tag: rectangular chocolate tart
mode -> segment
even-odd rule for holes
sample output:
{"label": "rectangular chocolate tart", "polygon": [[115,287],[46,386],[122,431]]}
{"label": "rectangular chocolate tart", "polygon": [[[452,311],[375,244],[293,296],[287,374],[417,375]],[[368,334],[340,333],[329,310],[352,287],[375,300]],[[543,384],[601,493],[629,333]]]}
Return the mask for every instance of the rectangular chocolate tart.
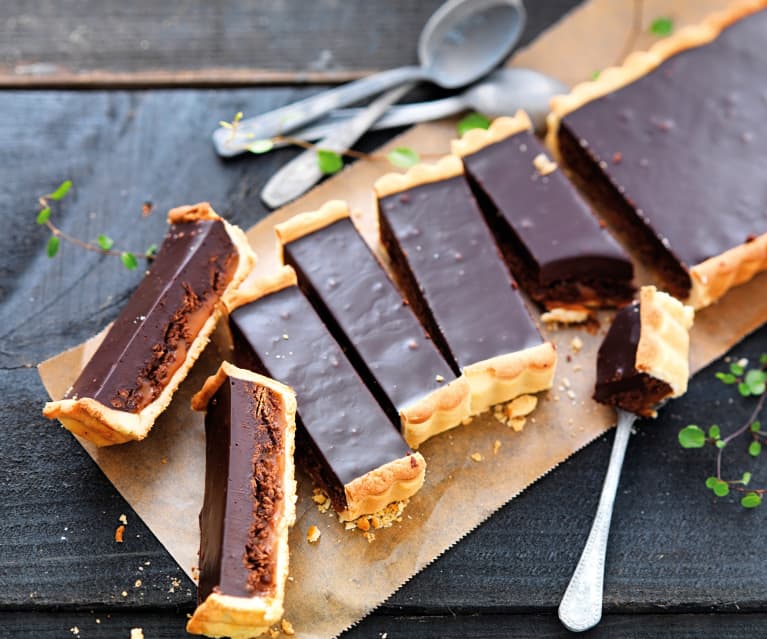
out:
{"label": "rectangular chocolate tart", "polygon": [[414,448],[430,437],[460,424],[470,413],[468,382],[462,376],[458,378],[429,337],[351,221],[347,203],[332,200],[316,211],[298,215],[275,227],[283,252],[284,261],[296,270],[299,285],[378,399],[400,425],[406,441]]}
{"label": "rectangular chocolate tart", "polygon": [[668,291],[699,309],[716,301],[730,288],[745,282],[767,267],[767,190],[764,185],[767,150],[763,133],[767,110],[764,76],[767,65],[767,48],[764,44],[767,27],[767,1],[736,2],[728,9],[656,43],[649,51],[631,54],[621,67],[603,70],[596,81],[577,85],[570,94],[553,99],[547,141],[577,174],[611,220],[629,233],[648,261],[656,266]]}
{"label": "rectangular chocolate tart", "polygon": [[186,626],[190,633],[246,639],[263,633],[282,618],[285,583],[288,575],[288,530],[295,520],[294,452],[296,399],[292,389],[276,381],[223,362],[216,374],[210,377],[192,400],[194,410],[205,411],[206,461],[204,502],[200,514],[200,574],[198,590],[198,606]]}
{"label": "rectangular chocolate tart", "polygon": [[241,291],[230,301],[230,326],[234,343],[234,357],[237,364],[281,380],[295,389],[299,400],[297,453],[315,482],[327,492],[335,509],[343,520],[350,520],[379,511],[391,502],[407,499],[419,490],[424,481],[425,461],[419,453],[413,453],[397,429],[365,385],[316,312],[297,286],[295,272],[285,265],[275,276],[259,281]]}
{"label": "rectangular chocolate tart", "polygon": [[47,403],[42,414],[49,418],[57,418],[70,431],[100,446],[142,439],[147,435],[155,420],[169,404],[174,393],[208,342],[224,307],[223,303],[252,270],[255,258],[242,231],[219,217],[207,203],[171,209],[168,216],[170,228],[151,267],[68,392],[62,400]]}
{"label": "rectangular chocolate tart", "polygon": [[585,201],[557,165],[546,154],[545,147],[534,137],[530,118],[520,110],[514,117],[502,117],[495,120],[488,129],[471,129],[461,139],[452,141],[452,152],[462,158],[469,183],[516,279],[531,297],[548,309],[621,306],[630,302],[635,291],[632,285],[633,265],[624,251],[602,226]]}
{"label": "rectangular chocolate tart", "polygon": [[618,311],[597,355],[597,376],[594,398],[598,402],[614,406],[645,417],[655,417],[657,406],[667,399],[680,396],[686,392],[689,373],[689,331],[693,323],[694,311],[666,293],[658,292],[654,286],[646,286],[641,288],[639,301],[623,308]]}
{"label": "rectangular chocolate tart", "polygon": [[402,174],[389,174],[376,181],[381,239],[390,257],[393,269],[408,301],[443,353],[467,378],[471,392],[471,411],[475,414],[520,395],[551,388],[557,354],[552,343],[543,340],[511,278],[465,179],[460,158],[450,155],[433,165],[419,164]]}

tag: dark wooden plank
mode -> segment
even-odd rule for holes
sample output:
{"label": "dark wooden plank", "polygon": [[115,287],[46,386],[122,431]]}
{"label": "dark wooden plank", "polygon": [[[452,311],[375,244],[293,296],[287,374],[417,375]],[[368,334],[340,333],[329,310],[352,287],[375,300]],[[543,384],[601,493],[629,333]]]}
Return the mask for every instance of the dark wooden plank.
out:
{"label": "dark wooden plank", "polygon": [[[380,0],[346,3],[337,0],[265,2],[256,3],[243,0],[212,2],[205,0],[137,0],[126,5],[118,0],[68,0],[30,5],[26,0],[7,0],[0,5],[0,86],[66,87],[71,86],[212,86],[269,83],[341,82],[360,77],[372,71],[416,63],[416,42],[423,24],[443,0],[423,0],[419,2]],[[581,0],[550,0],[526,3],[531,18],[523,41],[527,42]]]}

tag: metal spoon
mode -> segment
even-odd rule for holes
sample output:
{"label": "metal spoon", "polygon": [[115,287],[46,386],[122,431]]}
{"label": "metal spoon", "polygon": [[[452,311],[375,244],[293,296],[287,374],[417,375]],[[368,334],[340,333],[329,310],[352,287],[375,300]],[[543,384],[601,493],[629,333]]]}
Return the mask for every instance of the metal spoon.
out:
{"label": "metal spoon", "polygon": [[562,599],[558,611],[559,619],[568,630],[579,633],[598,625],[602,615],[605,557],[613,508],[621,471],[630,434],[636,415],[622,410],[617,410],[618,416],[616,432],[607,472],[605,478],[596,514],[586,544],[574,573]]}
{"label": "metal spoon", "polygon": [[429,80],[445,88],[457,88],[471,83],[489,72],[505,58],[521,34],[525,14],[521,0],[449,0],[434,13],[426,24],[419,38],[418,51],[420,66],[413,66],[385,71],[240,122],[234,137],[228,129],[222,128],[214,131],[213,138],[218,153],[223,156],[236,155],[250,141],[273,137],[296,129],[335,109],[364,99],[393,87],[412,82]]}

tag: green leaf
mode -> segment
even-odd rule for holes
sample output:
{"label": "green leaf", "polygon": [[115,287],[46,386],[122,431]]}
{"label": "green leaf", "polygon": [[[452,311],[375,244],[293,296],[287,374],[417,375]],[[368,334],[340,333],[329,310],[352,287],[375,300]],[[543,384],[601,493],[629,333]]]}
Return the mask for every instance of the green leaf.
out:
{"label": "green leaf", "polygon": [[714,376],[721,381],[726,384],[732,384],[736,383],[737,379],[733,374],[729,373],[717,372]]}
{"label": "green leaf", "polygon": [[121,255],[121,259],[122,263],[126,269],[130,270],[134,270],[138,267],[138,262],[136,257],[133,253],[129,252],[123,252]]}
{"label": "green leaf", "polygon": [[266,153],[270,151],[274,148],[274,144],[273,140],[269,139],[259,139],[251,143],[247,148],[248,151],[255,154],[261,154]]}
{"label": "green leaf", "polygon": [[757,369],[751,369],[745,374],[744,382],[749,388],[752,395],[760,395],[764,393],[767,381],[767,372]]}
{"label": "green leaf", "polygon": [[658,17],[651,23],[650,30],[651,33],[658,36],[667,36],[673,33],[674,28],[673,19],[666,17]]}
{"label": "green leaf", "polygon": [[114,245],[114,241],[109,237],[103,234],[100,234],[97,239],[97,243],[102,250],[107,251],[111,249]]}
{"label": "green leaf", "polygon": [[156,244],[151,244],[147,249],[145,253],[146,258],[151,258],[155,256],[157,252],[158,248]]}
{"label": "green leaf", "polygon": [[227,129],[231,129],[233,128],[232,123],[225,121],[221,120],[223,121],[219,121],[219,126]]}
{"label": "green leaf", "polygon": [[751,395],[751,391],[749,386],[744,382],[740,382],[738,385],[738,390],[741,396],[746,397],[750,396]]}
{"label": "green leaf", "polygon": [[724,440],[718,439],[715,441],[715,445],[717,449],[723,449],[727,444]]}
{"label": "green leaf", "polygon": [[748,451],[749,455],[755,457],[759,456],[762,450],[762,446],[761,442],[757,441],[752,441],[748,447]]}
{"label": "green leaf", "polygon": [[38,225],[43,225],[49,220],[51,213],[50,207],[45,207],[38,213],[36,221]]}
{"label": "green leaf", "polygon": [[343,158],[336,152],[324,149],[317,149],[317,157],[318,165],[322,173],[328,175],[335,174],[343,168]]}
{"label": "green leaf", "polygon": [[69,180],[65,180],[50,194],[45,198],[57,201],[62,199],[69,191],[73,183]]}
{"label": "green leaf", "polygon": [[708,432],[708,437],[714,439],[719,439],[720,437],[720,429],[718,425],[713,425],[709,427]]}
{"label": "green leaf", "polygon": [[712,490],[719,480],[716,476],[711,476],[706,479],[706,480],[705,484],[707,488]]}
{"label": "green leaf", "polygon": [[749,472],[744,472],[741,480],[744,486],[749,484],[752,477],[752,474]]}
{"label": "green leaf", "polygon": [[739,376],[743,375],[744,371],[744,367],[738,363],[732,363],[729,368],[731,373],[737,376]]}
{"label": "green leaf", "polygon": [[591,74],[590,78],[592,81],[598,79],[601,73],[601,71],[600,70],[596,70]]}
{"label": "green leaf", "polygon": [[723,497],[729,495],[729,487],[728,483],[722,480],[717,480],[712,490],[717,497]]}
{"label": "green leaf", "polygon": [[762,497],[758,493],[754,492],[750,492],[745,495],[741,500],[741,506],[749,509],[754,508],[758,506],[762,503]]}
{"label": "green leaf", "polygon": [[46,250],[48,258],[53,258],[57,253],[59,249],[60,242],[58,236],[52,235],[49,239]]}
{"label": "green leaf", "polygon": [[417,164],[420,160],[419,154],[409,147],[398,147],[387,153],[387,158],[390,163],[396,167],[400,168],[407,169]]}
{"label": "green leaf", "polygon": [[767,353],[764,353],[760,355],[759,360],[760,365],[765,366],[767,366]]}
{"label": "green leaf", "polygon": [[680,445],[684,448],[700,448],[704,446],[706,441],[706,436],[703,430],[696,425],[689,425],[680,431],[678,437]]}
{"label": "green leaf", "polygon": [[490,125],[490,120],[485,116],[479,113],[474,112],[467,115],[458,122],[456,126],[458,134],[462,136],[468,131],[472,129],[488,129]]}
{"label": "green leaf", "polygon": [[760,421],[755,421],[751,424],[750,428],[750,432],[759,432],[761,427],[761,425]]}

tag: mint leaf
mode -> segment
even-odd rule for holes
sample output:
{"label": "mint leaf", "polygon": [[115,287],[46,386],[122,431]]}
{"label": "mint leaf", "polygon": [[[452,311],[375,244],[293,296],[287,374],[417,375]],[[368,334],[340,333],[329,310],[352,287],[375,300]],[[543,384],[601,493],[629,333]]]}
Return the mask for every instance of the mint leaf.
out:
{"label": "mint leaf", "polygon": [[133,253],[129,252],[123,252],[121,255],[121,260],[124,267],[129,270],[134,270],[138,267],[138,262],[136,257]]}
{"label": "mint leaf", "polygon": [[666,17],[658,17],[651,23],[650,30],[651,33],[658,36],[667,36],[673,33],[674,28],[673,19]]}
{"label": "mint leaf", "polygon": [[46,250],[48,258],[53,258],[57,253],[59,249],[60,242],[58,236],[52,235],[49,239]]}
{"label": "mint leaf", "polygon": [[725,384],[732,384],[736,383],[737,379],[733,374],[729,373],[717,372],[714,376]]}
{"label": "mint leaf", "polygon": [[760,421],[756,421],[751,424],[750,429],[751,432],[759,432],[761,425]]}
{"label": "mint leaf", "polygon": [[757,441],[752,441],[748,447],[748,451],[749,455],[755,457],[759,456],[762,450],[762,446],[761,442]]}
{"label": "mint leaf", "polygon": [[109,237],[105,235],[100,234],[97,239],[97,243],[102,250],[107,251],[111,249],[114,245],[114,241]]}
{"label": "mint leaf", "polygon": [[749,386],[744,382],[740,382],[738,385],[738,390],[741,396],[746,397],[750,396],[751,395],[751,391]]}
{"label": "mint leaf", "polygon": [[600,69],[595,71],[591,73],[590,79],[593,81],[598,79],[601,73]]}
{"label": "mint leaf", "polygon": [[49,220],[51,213],[50,207],[45,207],[39,212],[37,216],[36,221],[38,225],[43,225]]}
{"label": "mint leaf", "polygon": [[729,495],[729,487],[728,483],[722,480],[717,480],[713,488],[713,493],[718,497],[723,497]]}
{"label": "mint leaf", "polygon": [[387,158],[390,163],[396,167],[406,169],[412,167],[420,161],[420,157],[419,154],[409,147],[398,147],[387,153]]}
{"label": "mint leaf", "polygon": [[147,249],[145,253],[145,257],[149,258],[153,258],[156,255],[158,248],[156,244],[151,244]]}
{"label": "mint leaf", "polygon": [[744,371],[744,367],[741,365],[737,363],[732,363],[729,368],[730,368],[731,373],[734,375],[739,376],[743,375]]}
{"label": "mint leaf", "polygon": [[754,508],[758,506],[762,503],[762,498],[759,494],[754,492],[750,492],[745,495],[741,500],[741,505],[745,508],[749,509]]}
{"label": "mint leaf", "polygon": [[748,386],[751,394],[754,395],[760,395],[764,393],[767,380],[767,373],[764,371],[756,369],[752,369],[747,372],[744,379],[744,383]]}
{"label": "mint leaf", "polygon": [[57,201],[63,199],[64,197],[69,191],[73,183],[69,180],[65,180],[50,194],[45,198]]}
{"label": "mint leaf", "polygon": [[488,129],[490,125],[490,120],[485,116],[479,113],[473,112],[461,119],[456,126],[458,134],[462,136],[468,131],[472,129]]}
{"label": "mint leaf", "polygon": [[707,488],[713,490],[714,487],[718,481],[719,481],[717,477],[713,476],[709,476],[706,480],[705,484]]}
{"label": "mint leaf", "polygon": [[744,472],[741,480],[744,486],[749,484],[752,477],[752,474],[749,472]]}
{"label": "mint leaf", "polygon": [[329,175],[335,174],[343,168],[343,158],[336,152],[324,149],[317,149],[317,160],[320,171],[324,174]]}
{"label": "mint leaf", "polygon": [[708,432],[708,437],[714,439],[719,439],[720,437],[720,429],[718,425],[713,425],[709,427]]}
{"label": "mint leaf", "polygon": [[689,425],[681,430],[678,435],[680,445],[684,448],[700,448],[704,446],[706,441],[706,436],[703,430],[696,425]]}

